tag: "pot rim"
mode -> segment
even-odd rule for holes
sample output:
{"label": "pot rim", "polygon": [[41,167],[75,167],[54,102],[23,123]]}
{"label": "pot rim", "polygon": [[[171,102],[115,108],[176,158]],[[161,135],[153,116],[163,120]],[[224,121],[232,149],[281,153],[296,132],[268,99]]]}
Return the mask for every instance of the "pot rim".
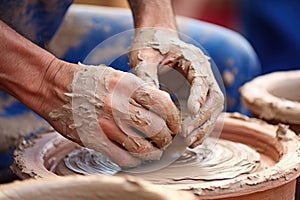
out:
{"label": "pot rim", "polygon": [[251,113],[260,118],[268,120],[276,120],[284,123],[295,124],[300,124],[300,102],[296,101],[289,100],[285,98],[278,97],[272,94],[271,95],[271,90],[277,85],[281,83],[285,83],[290,80],[300,80],[300,70],[290,70],[292,71],[279,72],[275,72],[257,77],[243,85],[240,89],[241,97],[243,103],[245,107],[249,109]]}

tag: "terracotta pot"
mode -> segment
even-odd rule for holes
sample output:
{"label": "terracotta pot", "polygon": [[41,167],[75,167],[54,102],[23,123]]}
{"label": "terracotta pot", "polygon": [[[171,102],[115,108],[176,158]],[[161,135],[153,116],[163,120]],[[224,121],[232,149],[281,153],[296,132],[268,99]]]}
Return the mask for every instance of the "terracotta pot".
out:
{"label": "terracotta pot", "polygon": [[[300,173],[300,157],[299,153],[300,147],[300,141],[298,137],[295,133],[283,126],[274,126],[257,119],[249,119],[238,114],[233,114],[225,116],[224,127],[221,134],[221,141],[235,142],[255,150],[260,156],[260,164],[258,168],[246,174],[240,174],[231,178],[227,177],[219,177],[214,180],[201,180],[191,176],[180,179],[172,177],[165,177],[164,173],[161,173],[161,177],[157,177],[158,172],[154,172],[143,174],[134,174],[155,184],[174,189],[191,191],[198,196],[199,199],[237,199],[241,200],[274,199],[290,200],[294,199],[296,179]],[[63,138],[55,132],[50,132],[32,140],[24,143],[15,151],[15,164],[12,169],[20,178],[57,176],[57,172],[65,175],[75,173],[61,166],[63,158],[70,152],[77,148],[77,145]],[[183,175],[188,172],[188,166],[181,166],[177,171]],[[239,152],[239,148],[233,151]],[[119,175],[123,176],[124,172]],[[167,170],[167,168],[161,170]]]}
{"label": "terracotta pot", "polygon": [[[253,116],[263,119],[268,122],[273,124],[277,124],[281,123],[286,124],[299,135],[300,133],[300,70],[296,70],[297,71],[277,72],[271,73],[266,75],[260,76],[245,84],[240,90],[243,103],[245,107],[249,109]],[[297,180],[297,190],[296,199],[300,199],[300,177]]]}
{"label": "terracotta pot", "polygon": [[256,117],[263,119],[271,123],[276,124],[281,123],[288,124],[292,130],[299,134],[300,132],[300,70],[296,70],[296,71],[278,72],[271,73],[266,75],[260,76],[245,84],[240,90],[243,104],[249,109],[252,114]]}
{"label": "terracotta pot", "polygon": [[51,199],[61,200],[70,199],[75,200],[79,199],[98,200],[118,200],[122,199],[127,200],[183,200],[181,199],[190,200],[196,200],[196,196],[191,193],[183,191],[178,191],[160,187],[133,177],[111,177],[98,175],[88,176],[81,176],[77,175],[75,176],[56,177],[34,180],[32,179],[24,181],[18,181],[10,184],[0,185],[0,200],[30,200],[34,199],[53,200]]}

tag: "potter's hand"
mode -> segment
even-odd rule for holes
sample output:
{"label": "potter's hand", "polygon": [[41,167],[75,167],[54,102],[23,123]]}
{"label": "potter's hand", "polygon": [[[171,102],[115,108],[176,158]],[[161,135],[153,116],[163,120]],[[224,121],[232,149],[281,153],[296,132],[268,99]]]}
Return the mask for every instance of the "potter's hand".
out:
{"label": "potter's hand", "polygon": [[[190,83],[190,92],[186,97],[187,101],[186,104],[188,112],[186,114],[182,113],[184,120],[182,124],[182,135],[189,138],[187,140],[190,147],[195,147],[201,143],[204,136],[212,130],[218,116],[223,109],[224,97],[213,75],[208,57],[198,48],[190,44],[185,43],[178,38],[176,32],[165,29],[141,29],[136,31],[136,36],[133,42],[132,49],[130,56],[130,64],[140,78],[157,88],[159,87],[158,76],[165,76],[173,73],[169,73],[170,69],[174,69],[185,77],[185,79]],[[173,83],[178,84],[178,79],[171,75],[168,79],[172,79]],[[173,89],[177,87],[176,86],[171,88]]]}
{"label": "potter's hand", "polygon": [[[171,141],[172,135],[178,131],[180,123],[180,117],[168,94],[144,84],[145,82],[133,75],[102,66],[95,68],[69,63],[61,60],[20,35],[0,20],[0,88],[14,96],[46,120],[59,132],[66,137],[80,144],[108,154],[115,162],[123,167],[129,167],[137,165],[141,160],[154,159],[159,159],[162,151]],[[150,137],[147,140],[137,136],[137,132]]]}
{"label": "potter's hand", "polygon": [[82,145],[108,155],[113,161],[123,167],[133,167],[140,164],[141,160],[156,160],[160,159],[163,149],[167,147],[172,141],[172,136],[178,132],[180,121],[179,113],[167,93],[149,86],[139,78],[132,74],[119,71],[103,65],[97,66],[91,66],[79,65],[80,68],[75,73],[72,85],[72,91],[66,94],[69,98],[69,102],[60,109],[51,110],[50,117],[54,126],[65,136]]}

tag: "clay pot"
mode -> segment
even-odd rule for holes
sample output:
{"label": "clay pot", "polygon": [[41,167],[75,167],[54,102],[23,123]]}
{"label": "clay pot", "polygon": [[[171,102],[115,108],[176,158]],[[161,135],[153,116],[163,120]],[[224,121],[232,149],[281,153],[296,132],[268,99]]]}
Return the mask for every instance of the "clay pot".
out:
{"label": "clay pot", "polygon": [[[258,168],[250,173],[240,175],[230,178],[220,178],[213,180],[203,180],[197,179],[193,176],[180,179],[175,179],[171,177],[164,178],[163,176],[153,179],[155,172],[147,174],[134,174],[158,185],[173,189],[190,191],[197,195],[199,199],[247,200],[268,199],[272,199],[290,200],[294,199],[296,179],[300,173],[300,157],[299,153],[300,147],[300,141],[298,137],[295,133],[283,126],[274,126],[257,119],[250,119],[244,116],[237,114],[227,114],[224,123],[224,127],[220,136],[223,141],[237,142],[245,145],[257,151],[260,156],[260,164]],[[61,165],[61,160],[70,152],[77,148],[77,145],[63,138],[55,132],[51,132],[43,134],[39,137],[24,143],[15,151],[15,163],[13,167],[14,172],[21,178],[36,177],[58,177],[57,173],[66,175],[72,173]],[[184,176],[185,167],[177,170]],[[240,150],[236,149],[237,153]]]}
{"label": "clay pot", "polygon": [[295,71],[281,72],[276,72],[261,76],[260,76],[245,84],[240,90],[243,103],[245,107],[249,109],[252,114],[256,117],[263,119],[271,123],[276,124],[281,123],[288,124],[292,130],[299,134],[300,132],[300,70]]}
{"label": "clay pot", "polygon": [[[242,100],[245,107],[249,109],[253,116],[263,119],[268,122],[274,124],[280,124],[278,123],[286,124],[299,135],[300,133],[300,70],[296,70],[297,71],[277,72],[271,73],[266,75],[260,76],[247,83],[240,89]],[[300,199],[300,177],[297,180],[297,190],[296,199]]]}
{"label": "clay pot", "polygon": [[70,199],[75,200],[79,199],[98,200],[118,200],[122,199],[127,200],[183,200],[181,199],[190,200],[196,200],[196,196],[191,193],[183,191],[178,191],[160,187],[133,177],[112,177],[96,175],[90,176],[81,176],[78,175],[74,176],[56,177],[34,180],[19,181],[5,185],[0,185],[0,200],[28,200],[37,199],[50,200],[54,199],[59,200],[63,200]]}

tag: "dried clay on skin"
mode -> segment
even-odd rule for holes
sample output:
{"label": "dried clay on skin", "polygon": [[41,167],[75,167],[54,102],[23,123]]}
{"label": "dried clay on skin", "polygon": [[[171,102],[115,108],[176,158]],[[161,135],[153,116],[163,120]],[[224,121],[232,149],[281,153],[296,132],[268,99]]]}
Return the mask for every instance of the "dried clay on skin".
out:
{"label": "dried clay on skin", "polygon": [[[111,142],[105,134],[100,125],[99,118],[110,120],[114,120],[121,128],[121,123],[135,124],[142,128],[150,124],[149,116],[144,116],[142,112],[134,111],[129,113],[127,104],[130,104],[136,107],[142,107],[141,105],[136,106],[138,103],[125,94],[119,94],[115,89],[117,84],[119,84],[118,79],[120,75],[115,73],[117,71],[104,65],[96,66],[86,66],[81,64],[81,69],[74,74],[74,79],[71,87],[72,92],[64,94],[70,97],[70,102],[58,109],[52,111],[49,115],[53,120],[60,120],[69,132],[67,136],[70,138],[74,137],[78,137],[83,145],[87,147],[101,152],[110,157],[114,154],[111,150],[112,146]],[[162,154],[161,150],[153,146],[142,146],[142,148],[146,153],[130,153],[134,156],[143,160],[158,160]],[[136,147],[137,148],[141,148],[138,139],[131,137]],[[149,96],[146,90],[141,90],[139,91],[144,94],[138,95],[141,101],[143,96]],[[115,95],[119,99],[115,102],[111,98]],[[126,78],[130,79],[133,74],[126,74]],[[139,79],[137,85],[142,84],[142,80]],[[139,161],[133,161],[133,165],[137,165]],[[148,101],[144,100],[144,104],[146,105]],[[114,103],[119,105],[109,105]],[[152,131],[156,132],[159,130],[154,130]],[[161,120],[162,124],[165,121]],[[115,120],[117,118],[120,120]]]}

